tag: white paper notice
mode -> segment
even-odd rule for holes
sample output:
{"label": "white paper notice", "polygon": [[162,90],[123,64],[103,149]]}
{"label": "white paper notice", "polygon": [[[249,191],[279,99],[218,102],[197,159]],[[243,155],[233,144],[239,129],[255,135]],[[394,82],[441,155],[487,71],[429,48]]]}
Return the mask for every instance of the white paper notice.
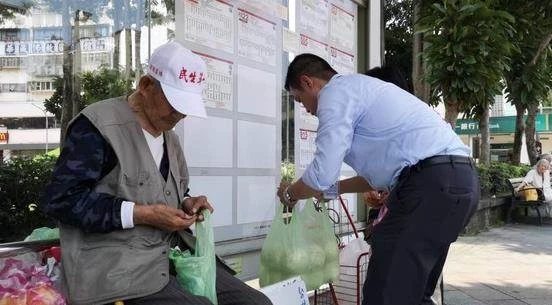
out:
{"label": "white paper notice", "polygon": [[332,4],[331,10],[330,33],[331,40],[332,44],[338,46],[342,49],[349,51],[354,51],[355,38],[356,34],[355,29],[355,16],[341,8]]}
{"label": "white paper notice", "polygon": [[331,47],[330,55],[330,64],[338,73],[343,74],[348,74],[355,73],[356,70],[355,67],[354,55],[348,53],[335,48]]}
{"label": "white paper notice", "polygon": [[238,167],[243,168],[257,168],[272,169],[276,168],[276,145],[277,141],[276,136],[276,126],[266,124],[244,121],[238,121],[237,132],[238,158]]}
{"label": "white paper notice", "polygon": [[233,196],[232,183],[232,177],[224,176],[191,176],[189,184],[194,196],[205,195],[213,207],[215,211],[213,214],[213,227],[224,226],[228,226],[233,224],[233,207],[232,200]]}
{"label": "white paper notice", "polygon": [[316,146],[315,142],[317,133],[315,131],[304,129],[300,129],[300,142],[299,140],[300,148],[300,169],[305,170],[312,161],[316,150]]}
{"label": "white paper notice", "polygon": [[206,119],[190,117],[180,121],[175,127],[175,131],[180,137],[180,141],[184,151],[187,161],[189,167],[218,167],[231,168],[233,160],[233,148],[232,119],[210,116]]}
{"label": "white paper notice", "polygon": [[301,38],[300,51],[302,53],[311,53],[319,56],[328,61],[329,61],[329,53],[328,44],[322,42],[305,35],[301,34]]}
{"label": "white paper notice", "polygon": [[287,7],[281,4],[279,0],[243,0],[246,4],[266,14],[277,17],[284,20],[288,20],[288,11]]}
{"label": "white paper notice", "polygon": [[286,51],[295,54],[299,54],[300,50],[300,39],[298,34],[289,30],[284,28],[283,31],[283,51]]}
{"label": "white paper notice", "polygon": [[328,33],[329,11],[329,6],[328,1],[324,0],[302,0],[300,7],[300,25],[302,30],[312,34],[315,34],[320,37],[327,37]]}
{"label": "white paper notice", "polygon": [[255,61],[274,66],[276,65],[276,49],[277,33],[276,24],[270,21],[260,17],[243,9],[239,9],[238,26],[238,53],[239,55]]}
{"label": "white paper notice", "polygon": [[233,29],[233,6],[221,0],[216,1],[194,0],[184,0],[184,39],[219,50],[225,51],[229,53],[233,53],[234,40]]}
{"label": "white paper notice", "polygon": [[270,117],[276,117],[277,94],[276,91],[276,74],[242,65],[239,65],[237,70],[238,76],[237,80],[238,84],[237,90],[238,112],[265,116]]}
{"label": "white paper notice", "polygon": [[205,89],[204,88],[203,95],[204,101],[207,107],[217,108],[232,111],[233,109],[233,63],[229,61],[212,56],[196,52],[205,61],[207,68],[207,73]]}
{"label": "white paper notice", "polygon": [[237,186],[237,200],[237,220],[238,224],[253,223],[271,220],[274,219],[276,199],[276,185],[277,187],[276,177],[272,176],[239,176]]}

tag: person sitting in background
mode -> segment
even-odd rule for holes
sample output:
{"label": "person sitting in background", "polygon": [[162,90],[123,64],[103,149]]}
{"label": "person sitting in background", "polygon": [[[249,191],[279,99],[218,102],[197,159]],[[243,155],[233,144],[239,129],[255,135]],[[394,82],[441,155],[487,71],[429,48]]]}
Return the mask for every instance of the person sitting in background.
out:
{"label": "person sitting in background", "polygon": [[546,210],[548,217],[552,217],[552,189],[550,179],[550,162],[547,157],[552,157],[550,154],[544,154],[541,158],[533,168],[528,172],[520,185],[516,188],[516,192],[520,191],[527,186],[537,188],[542,190],[546,204]]}
{"label": "person sitting in background", "polygon": [[550,182],[550,163],[547,159],[543,158],[537,162],[536,166],[528,172],[520,185],[516,188],[516,192],[520,191],[527,186],[542,189],[544,197],[546,202],[552,202],[552,190]]}

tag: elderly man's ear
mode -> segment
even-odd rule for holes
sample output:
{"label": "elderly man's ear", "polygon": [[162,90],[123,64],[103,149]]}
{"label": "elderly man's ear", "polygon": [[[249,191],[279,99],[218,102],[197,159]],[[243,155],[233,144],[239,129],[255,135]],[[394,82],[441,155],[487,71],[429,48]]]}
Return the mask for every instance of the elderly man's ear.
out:
{"label": "elderly man's ear", "polygon": [[143,94],[146,93],[143,91],[148,91],[149,95],[157,89],[156,81],[157,82],[153,77],[148,75],[145,75],[140,78],[137,89],[138,90]]}

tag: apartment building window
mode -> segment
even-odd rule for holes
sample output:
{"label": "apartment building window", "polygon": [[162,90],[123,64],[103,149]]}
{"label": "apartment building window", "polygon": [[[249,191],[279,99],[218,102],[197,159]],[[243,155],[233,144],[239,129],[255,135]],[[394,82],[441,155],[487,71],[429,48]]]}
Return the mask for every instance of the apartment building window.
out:
{"label": "apartment building window", "polygon": [[27,73],[37,76],[53,76],[62,74],[63,56],[61,55],[34,55],[27,58],[29,62],[26,69]]}
{"label": "apartment building window", "polygon": [[52,91],[55,89],[54,86],[53,82],[49,81],[33,81],[31,82],[30,83],[30,90],[33,91]]}
{"label": "apartment building window", "polygon": [[33,39],[36,40],[61,40],[62,38],[62,28],[60,27],[53,27],[51,28],[35,28],[33,31]]}
{"label": "apartment building window", "polygon": [[109,53],[103,52],[105,53],[83,53],[81,56],[81,61],[83,68],[85,67],[89,67],[92,69],[96,69],[100,66],[105,65],[109,65],[111,60],[111,57]]}
{"label": "apartment building window", "polygon": [[63,56],[61,55],[36,55],[30,57],[31,62],[33,66],[62,66],[63,62]]}
{"label": "apartment building window", "polygon": [[0,29],[0,41],[14,41],[29,40],[29,30],[27,29]]}
{"label": "apartment building window", "polygon": [[79,33],[81,38],[89,38],[106,37],[110,36],[109,29],[108,25],[95,25],[93,26],[81,26]]}
{"label": "apartment building window", "polygon": [[14,92],[26,92],[26,84],[24,83],[4,83],[0,84],[0,91],[1,93]]}
{"label": "apartment building window", "polygon": [[25,65],[25,59],[21,57],[0,57],[0,66],[3,68],[19,68]]}

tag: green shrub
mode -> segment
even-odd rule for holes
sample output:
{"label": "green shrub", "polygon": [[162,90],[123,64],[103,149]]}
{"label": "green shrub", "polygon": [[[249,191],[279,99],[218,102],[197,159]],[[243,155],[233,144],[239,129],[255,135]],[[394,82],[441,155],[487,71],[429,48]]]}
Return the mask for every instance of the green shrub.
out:
{"label": "green shrub", "polygon": [[511,191],[507,182],[507,178],[524,177],[531,168],[529,165],[523,165],[517,166],[502,162],[491,162],[489,166],[479,164],[477,167],[479,174],[480,181],[482,192],[485,194],[497,194]]}
{"label": "green shrub", "polygon": [[282,181],[292,183],[295,179],[295,165],[294,163],[286,162],[282,162],[281,167],[281,179]]}
{"label": "green shrub", "polygon": [[55,226],[55,223],[46,216],[38,207],[40,193],[49,181],[57,157],[49,156],[41,156],[33,159],[25,158],[19,158],[13,159],[5,163],[0,163],[0,224],[2,224],[0,231],[0,243],[14,241],[22,240],[36,228],[46,226]]}

